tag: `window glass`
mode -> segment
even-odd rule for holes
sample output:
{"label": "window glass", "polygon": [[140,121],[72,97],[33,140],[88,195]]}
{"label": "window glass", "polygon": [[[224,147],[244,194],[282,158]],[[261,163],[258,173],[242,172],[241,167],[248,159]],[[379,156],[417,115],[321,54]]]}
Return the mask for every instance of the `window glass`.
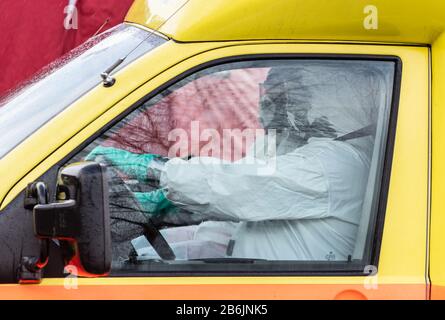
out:
{"label": "window glass", "polygon": [[[225,63],[192,74],[150,99],[111,128],[73,158],[71,162],[84,160],[101,162],[108,167],[112,229],[114,270],[177,271],[209,270],[218,271],[333,270],[357,263],[366,265],[370,260],[368,234],[373,233],[382,173],[392,96],[395,68],[395,61],[307,59],[278,59]],[[148,232],[143,224],[149,224],[159,231],[158,235]]]}

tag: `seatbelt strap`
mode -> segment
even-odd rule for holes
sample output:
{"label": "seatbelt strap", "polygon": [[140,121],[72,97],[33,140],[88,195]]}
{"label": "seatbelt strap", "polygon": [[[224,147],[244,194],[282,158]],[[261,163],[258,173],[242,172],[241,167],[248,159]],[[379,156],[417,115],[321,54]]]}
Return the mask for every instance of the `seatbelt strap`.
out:
{"label": "seatbelt strap", "polygon": [[363,137],[373,135],[375,135],[376,128],[376,124],[372,124],[370,125],[362,128],[339,137],[335,138],[334,141],[345,141]]}
{"label": "seatbelt strap", "polygon": [[235,243],[235,240],[233,239],[231,239],[228,244],[226,252],[226,255],[230,257],[231,256],[232,256]]}

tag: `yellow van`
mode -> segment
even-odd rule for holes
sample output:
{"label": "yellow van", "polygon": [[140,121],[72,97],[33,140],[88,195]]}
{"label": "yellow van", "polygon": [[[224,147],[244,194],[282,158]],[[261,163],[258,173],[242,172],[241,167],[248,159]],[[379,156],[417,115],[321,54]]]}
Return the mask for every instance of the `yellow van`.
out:
{"label": "yellow van", "polygon": [[136,0],[123,24],[97,36],[47,68],[41,75],[0,104],[0,299],[426,299],[445,299],[445,202],[445,124],[445,2],[437,0],[374,1],[239,0],[228,3],[223,0]]}

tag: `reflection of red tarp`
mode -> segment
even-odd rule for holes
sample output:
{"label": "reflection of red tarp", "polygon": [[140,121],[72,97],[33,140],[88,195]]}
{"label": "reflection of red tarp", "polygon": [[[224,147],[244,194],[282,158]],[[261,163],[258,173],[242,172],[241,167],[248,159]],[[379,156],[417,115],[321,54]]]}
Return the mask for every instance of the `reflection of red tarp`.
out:
{"label": "reflection of red tarp", "polygon": [[[170,151],[176,152],[177,148],[171,149],[174,145],[182,144],[188,150],[187,155],[201,155],[216,156],[228,160],[238,160],[246,151],[248,141],[240,134],[243,130],[260,128],[258,121],[259,84],[265,80],[268,69],[264,68],[254,69],[236,69],[222,75],[208,75],[193,81],[177,89],[144,112],[132,119],[115,132],[110,132],[104,145],[124,149],[138,153],[153,153],[167,156]],[[224,134],[232,134],[235,138],[230,142],[230,147],[223,147]],[[217,138],[206,136],[203,132],[207,129],[213,129],[218,133]],[[182,139],[171,130],[183,129],[186,138]],[[199,136],[194,136],[191,129],[191,123],[199,127]],[[173,132],[172,138],[176,137],[176,141],[169,141],[169,135]],[[192,143],[197,143],[197,150],[192,150]],[[234,131],[228,132],[232,129],[238,129],[238,132]],[[176,153],[175,156],[185,156]],[[209,153],[203,151],[211,149]]]}
{"label": "reflection of red tarp", "polygon": [[68,0],[0,0],[0,96],[4,95],[9,90],[15,87],[21,82],[29,78],[41,68],[85,41],[94,34],[103,26],[102,31],[122,22],[133,0],[78,0],[76,6],[78,14],[78,29],[65,30],[64,23],[65,16],[64,9],[68,4]]}

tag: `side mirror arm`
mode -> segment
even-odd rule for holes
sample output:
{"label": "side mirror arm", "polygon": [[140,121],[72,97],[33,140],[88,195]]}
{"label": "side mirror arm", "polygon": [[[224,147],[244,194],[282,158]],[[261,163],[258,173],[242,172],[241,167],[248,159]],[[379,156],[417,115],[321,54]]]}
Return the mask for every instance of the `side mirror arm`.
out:
{"label": "side mirror arm", "polygon": [[[17,276],[20,284],[39,283],[41,282],[43,269],[47,265],[49,256],[49,243],[50,239],[39,239],[40,247],[40,252],[39,257],[29,256],[22,257]],[[49,199],[48,194],[48,190],[46,184],[42,182],[36,182],[28,185],[26,190],[25,199],[25,209],[32,209],[38,205],[43,205],[47,204]]]}

